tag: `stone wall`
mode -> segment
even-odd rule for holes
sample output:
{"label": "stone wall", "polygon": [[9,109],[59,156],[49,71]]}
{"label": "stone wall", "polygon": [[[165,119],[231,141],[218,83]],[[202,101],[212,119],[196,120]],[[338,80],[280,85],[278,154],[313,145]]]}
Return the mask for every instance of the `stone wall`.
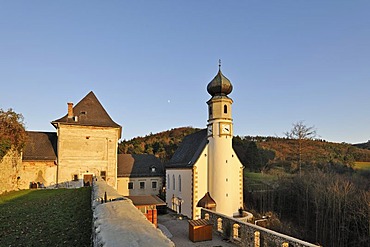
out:
{"label": "stone wall", "polygon": [[20,166],[19,177],[19,189],[28,189],[30,186],[30,182],[33,182],[41,184],[48,188],[54,188],[56,180],[56,170],[57,168],[54,161],[23,161]]}
{"label": "stone wall", "polygon": [[65,185],[71,187],[78,187],[83,185],[84,176],[93,176],[95,177],[104,176],[108,184],[115,188],[117,185],[117,152],[118,140],[120,133],[120,129],[118,128],[70,125],[60,125],[57,130],[58,132],[58,184]]}
{"label": "stone wall", "polygon": [[239,246],[256,247],[302,247],[319,247],[319,245],[315,245],[280,233],[249,223],[247,223],[236,218],[229,217],[215,212],[207,209],[202,209],[201,214],[202,218],[209,218],[209,219],[213,225],[213,230],[218,234],[229,240]]}
{"label": "stone wall", "polygon": [[18,189],[19,185],[19,180],[20,174],[19,176],[20,164],[22,163],[21,156],[18,152],[10,149],[0,162],[0,194]]}
{"label": "stone wall", "polygon": [[54,187],[56,179],[56,166],[53,161],[29,161],[23,162],[21,158],[21,154],[14,150],[10,150],[3,158],[0,163],[0,194],[6,192],[17,190],[26,189],[30,189],[30,182],[41,183],[46,187]]}

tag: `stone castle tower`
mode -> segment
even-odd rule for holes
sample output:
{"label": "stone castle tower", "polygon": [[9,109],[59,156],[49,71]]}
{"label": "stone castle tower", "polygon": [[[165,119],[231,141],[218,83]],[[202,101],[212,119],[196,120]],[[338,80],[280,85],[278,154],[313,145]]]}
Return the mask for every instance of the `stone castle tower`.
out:
{"label": "stone castle tower", "polygon": [[120,139],[122,130],[121,126],[114,122],[105,110],[93,92],[89,92],[77,105],[73,106],[73,103],[68,103],[68,113],[63,117],[50,123],[56,128],[57,134],[57,161],[56,184],[63,186],[68,183],[68,187],[79,187],[87,184],[91,184],[93,177],[102,177],[112,187],[117,188],[117,154],[118,140]]}

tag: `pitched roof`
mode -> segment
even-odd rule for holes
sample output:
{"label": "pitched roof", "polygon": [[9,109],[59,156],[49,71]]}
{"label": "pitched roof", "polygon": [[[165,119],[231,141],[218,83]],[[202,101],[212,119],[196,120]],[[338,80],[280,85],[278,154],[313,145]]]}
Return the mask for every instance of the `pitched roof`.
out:
{"label": "pitched roof", "polygon": [[205,128],[199,131],[189,135],[185,137],[180,145],[172,157],[170,161],[166,164],[166,168],[192,168],[195,163],[206,146],[207,142],[207,132]]}
{"label": "pitched roof", "polygon": [[161,162],[158,158],[153,155],[147,154],[118,154],[118,162],[117,167],[118,165],[117,177],[156,177],[164,175],[164,171],[163,166]]}
{"label": "pitched roof", "polygon": [[23,155],[22,160],[26,161],[35,160],[45,160],[49,161],[56,160],[57,154],[57,134],[54,132],[41,132],[27,131],[27,138],[25,146],[23,150]]}
{"label": "pitched roof", "polygon": [[91,91],[78,103],[73,107],[73,118],[69,118],[67,113],[64,117],[58,119],[51,122],[55,127],[57,123],[76,125],[91,126],[108,127],[121,128],[121,126],[114,122],[103,107],[93,92]]}

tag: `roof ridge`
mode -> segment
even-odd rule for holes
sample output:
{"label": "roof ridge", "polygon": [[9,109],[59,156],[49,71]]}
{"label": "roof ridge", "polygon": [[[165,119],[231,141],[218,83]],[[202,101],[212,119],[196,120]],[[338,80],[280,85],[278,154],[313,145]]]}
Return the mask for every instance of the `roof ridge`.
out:
{"label": "roof ridge", "polygon": [[74,125],[93,126],[105,127],[122,128],[120,125],[113,121],[99,100],[96,96],[92,90],[87,95],[80,100],[72,109],[74,119],[68,118],[68,113],[62,117],[58,119],[51,122],[56,128],[58,123]]}

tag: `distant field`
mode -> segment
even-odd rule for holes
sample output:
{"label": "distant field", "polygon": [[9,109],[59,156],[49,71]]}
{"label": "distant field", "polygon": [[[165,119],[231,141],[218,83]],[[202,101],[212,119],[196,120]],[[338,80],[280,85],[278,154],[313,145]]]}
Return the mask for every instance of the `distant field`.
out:
{"label": "distant field", "polygon": [[356,169],[365,170],[370,170],[370,162],[355,162],[354,168]]}
{"label": "distant field", "polygon": [[245,172],[244,175],[244,179],[245,183],[250,184],[269,184],[277,179],[277,176],[272,175],[268,174],[251,172]]}
{"label": "distant field", "polygon": [[24,190],[0,195],[0,246],[91,246],[92,211],[90,206],[91,188],[82,188],[80,189],[34,190]]}

